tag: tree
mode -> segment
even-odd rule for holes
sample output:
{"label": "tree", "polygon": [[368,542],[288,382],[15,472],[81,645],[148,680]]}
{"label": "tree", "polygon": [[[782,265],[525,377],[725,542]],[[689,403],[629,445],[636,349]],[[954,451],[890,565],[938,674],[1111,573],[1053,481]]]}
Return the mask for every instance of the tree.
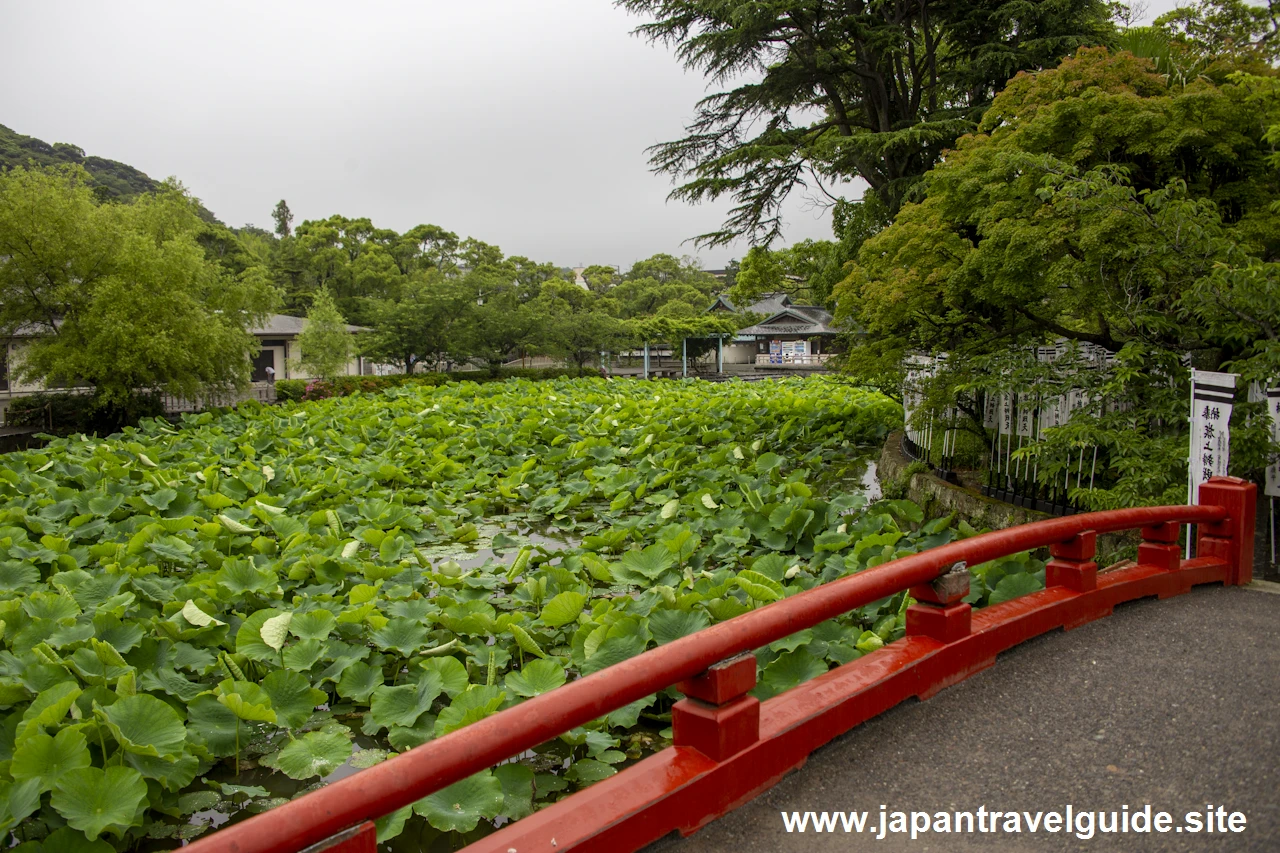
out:
{"label": "tree", "polygon": [[838,242],[805,240],[785,249],[773,250],[761,246],[752,247],[744,258],[729,295],[741,308],[771,293],[786,293],[794,300],[826,305],[830,300],[834,286],[845,277],[844,262],[845,258]]}
{"label": "tree", "polygon": [[462,285],[456,280],[448,278],[433,269],[412,279],[399,300],[376,300],[371,311],[373,331],[362,335],[360,341],[361,353],[379,363],[394,363],[402,365],[405,373],[413,373],[418,364],[426,364],[437,370],[444,361],[459,357],[462,333],[466,326],[469,307]]}
{"label": "tree", "polygon": [[275,232],[279,237],[286,238],[291,235],[291,224],[293,220],[293,216],[285,200],[281,199],[275,207],[272,215],[275,222]]}
{"label": "tree", "polygon": [[1168,38],[1176,54],[1206,69],[1213,63],[1230,63],[1233,67],[1264,72],[1280,58],[1280,5],[1274,0],[1258,5],[1239,0],[1198,0],[1157,17],[1152,28]]}
{"label": "tree", "polygon": [[[538,301],[540,310],[548,320],[542,347],[549,352],[566,358],[578,367],[580,375],[585,372],[585,365],[598,357],[600,353],[615,350],[626,334],[623,323],[602,310],[599,298],[592,292],[563,281],[554,280],[544,284]],[[612,271],[610,267],[597,268]]]}
{"label": "tree", "polygon": [[793,190],[862,178],[869,183],[889,217],[898,210],[917,181],[958,137],[972,129],[997,91],[1019,70],[1049,67],[1079,46],[1103,43],[1114,35],[1107,5],[1099,0],[893,0],[871,3],[860,0],[767,0],[748,4],[706,0],[619,0],[618,5],[654,19],[637,30],[652,41],[673,45],[685,68],[706,74],[715,84],[745,80],[701,100],[686,137],[651,148],[654,169],[687,181],[672,191],[672,198],[694,202],[728,197],[737,202],[721,229],[697,238],[708,245],[726,244],[742,237],[766,246],[782,234],[782,203]]}
{"label": "tree", "polygon": [[[1185,486],[1185,354],[1197,368],[1237,370],[1250,379],[1280,376],[1280,207],[1280,177],[1268,161],[1272,150],[1264,131],[1280,117],[1280,98],[1237,74],[1219,85],[1203,77],[1178,86],[1130,54],[1087,48],[1054,70],[1017,76],[989,109],[977,134],[965,138],[926,178],[921,202],[905,206],[890,227],[864,242],[850,276],[838,288],[839,313],[867,331],[849,352],[848,365],[861,379],[900,389],[903,359],[910,353],[948,353],[933,383],[938,399],[959,400],[976,430],[981,420],[974,391],[1004,384],[1002,391],[1075,388],[1088,392],[1091,406],[1041,449],[1040,476],[1061,476],[1067,447],[1098,446],[1106,467],[1105,490],[1085,498],[1106,505],[1165,499]],[[1035,348],[1059,339],[1081,349],[1096,345],[1116,354],[1112,366],[1086,370],[1036,367]],[[1263,460],[1257,453],[1232,454],[1242,473]]]}
{"label": "tree", "polygon": [[346,367],[353,353],[354,344],[343,317],[327,288],[322,288],[316,294],[306,318],[306,323],[298,338],[298,346],[300,351],[299,364],[304,371],[315,377],[328,380],[345,373]]}
{"label": "tree", "polygon": [[494,376],[498,375],[503,364],[521,353],[539,349],[544,343],[547,318],[544,306],[532,300],[522,300],[523,286],[511,276],[511,270],[487,265],[462,277],[461,284],[468,305],[459,348],[470,356],[484,362]]}
{"label": "tree", "polygon": [[604,295],[617,284],[620,278],[618,271],[613,266],[599,265],[590,265],[583,270],[582,275],[590,291],[598,295]]}
{"label": "tree", "polygon": [[79,166],[48,169],[16,169],[0,174],[0,333],[11,335],[20,328],[39,334],[23,351],[14,372],[21,377],[50,385],[91,384],[101,406],[130,410],[137,394],[160,391],[194,399],[246,386],[257,342],[247,331],[274,309],[278,296],[260,266],[247,267],[237,276],[207,257],[199,239],[209,226],[200,218],[197,204],[177,182],[165,182],[157,193],[140,196],[130,204],[99,204],[89,186],[89,176]]}

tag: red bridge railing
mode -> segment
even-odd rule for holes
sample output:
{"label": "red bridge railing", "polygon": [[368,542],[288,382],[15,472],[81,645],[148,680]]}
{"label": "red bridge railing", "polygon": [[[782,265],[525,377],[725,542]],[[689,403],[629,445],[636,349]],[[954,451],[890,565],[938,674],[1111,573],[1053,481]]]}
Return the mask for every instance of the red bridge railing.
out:
{"label": "red bridge railing", "polygon": [[[1256,486],[1234,478],[1216,478],[1200,487],[1200,506],[1153,507],[1082,514],[995,531],[893,561],[795,595],[662,646],[520,704],[295,800],[193,842],[186,853],[374,853],[375,819],[657,691],[676,685],[687,696],[673,707],[674,746],[469,845],[463,853],[486,853],[636,850],[676,829],[686,835],[769,788],[822,744],[913,695],[923,699],[993,664],[998,653],[1056,627],[1072,628],[1110,613],[1116,604],[1148,596],[1170,597],[1203,583],[1244,584],[1251,580]],[[748,652],[907,588],[918,603],[908,608],[906,637],[762,703],[747,693],[756,682],[756,660]],[[968,566],[1042,546],[1050,548],[1045,590],[976,611],[960,601],[968,592]],[[1141,528],[1142,540],[1136,566],[1099,575],[1094,558],[1097,534]],[[1181,524],[1198,524],[1198,557],[1183,561],[1176,542]]]}

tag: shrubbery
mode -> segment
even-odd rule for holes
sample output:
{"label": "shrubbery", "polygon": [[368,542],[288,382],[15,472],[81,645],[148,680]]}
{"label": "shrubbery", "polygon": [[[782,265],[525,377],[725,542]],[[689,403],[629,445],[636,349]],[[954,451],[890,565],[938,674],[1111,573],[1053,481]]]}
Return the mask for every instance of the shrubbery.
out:
{"label": "shrubbery", "polygon": [[98,395],[54,392],[15,398],[10,402],[5,415],[6,425],[38,427],[53,434],[92,433],[105,435],[116,432],[128,425],[136,425],[141,418],[164,416],[163,400],[157,395],[138,395],[132,398],[127,405],[105,404]]}
{"label": "shrubbery", "polygon": [[342,376],[332,380],[304,380],[298,379],[280,380],[275,383],[276,397],[279,402],[318,400],[336,396],[346,396],[356,392],[373,393],[405,385],[424,386],[441,386],[452,382],[467,381],[482,383],[517,378],[540,380],[577,377],[579,373],[575,368],[503,368],[496,378],[486,371],[474,371],[443,373],[436,372],[379,376]]}

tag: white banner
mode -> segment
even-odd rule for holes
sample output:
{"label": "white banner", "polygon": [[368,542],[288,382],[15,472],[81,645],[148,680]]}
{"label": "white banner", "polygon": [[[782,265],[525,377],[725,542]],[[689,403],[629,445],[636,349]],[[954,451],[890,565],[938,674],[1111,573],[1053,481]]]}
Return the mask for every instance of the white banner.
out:
{"label": "white banner", "polygon": [[1198,504],[1198,487],[1212,477],[1227,475],[1229,461],[1229,421],[1233,407],[1237,378],[1236,374],[1211,372],[1192,369],[1191,417],[1188,504]]}
{"label": "white banner", "polygon": [[[1268,410],[1268,414],[1271,420],[1273,439],[1280,441],[1280,388],[1271,388],[1266,391],[1266,399]],[[1280,459],[1266,468],[1266,475],[1265,494],[1271,497],[1280,497]]]}
{"label": "white banner", "polygon": [[983,426],[987,429],[994,429],[998,427],[999,423],[999,399],[995,393],[989,391],[985,392]]}
{"label": "white banner", "polygon": [[1034,397],[1029,394],[1018,394],[1017,425],[1016,430],[1018,436],[1029,437],[1033,434],[1034,414]]}

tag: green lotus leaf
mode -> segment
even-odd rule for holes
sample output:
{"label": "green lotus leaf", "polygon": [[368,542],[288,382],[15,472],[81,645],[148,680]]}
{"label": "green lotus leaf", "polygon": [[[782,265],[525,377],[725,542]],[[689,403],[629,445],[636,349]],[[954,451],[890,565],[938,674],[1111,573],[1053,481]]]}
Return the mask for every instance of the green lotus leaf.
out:
{"label": "green lotus leaf", "polygon": [[484,771],[445,788],[414,803],[413,811],[426,819],[431,826],[441,831],[468,832],[474,829],[482,818],[491,819],[501,813],[505,800],[502,783],[491,771]]}
{"label": "green lotus leaf", "polygon": [[307,723],[316,707],[326,701],[327,696],[324,692],[311,687],[310,682],[303,676],[290,670],[279,670],[266,675],[261,684],[262,689],[270,698],[270,704],[276,715],[276,723],[295,729]]}
{"label": "green lotus leaf", "polygon": [[551,691],[564,684],[567,679],[564,669],[557,660],[537,660],[529,663],[518,673],[513,672],[506,675],[505,682],[508,689],[521,696],[531,697]]}
{"label": "green lotus leaf", "polygon": [[544,606],[540,615],[541,620],[552,627],[559,627],[574,621],[582,611],[588,598],[579,592],[568,591],[560,593],[554,597]]}
{"label": "green lotus leaf", "polygon": [[547,656],[545,652],[537,642],[524,628],[517,624],[511,623],[508,628],[516,642],[517,646],[526,653],[539,658],[546,658]]}
{"label": "green lotus leaf", "polygon": [[500,814],[513,821],[518,820],[533,813],[532,799],[534,794],[534,772],[529,766],[515,761],[495,767],[492,772],[501,784],[503,793],[503,804]]}
{"label": "green lotus leaf", "polygon": [[443,692],[452,698],[468,688],[469,682],[469,677],[465,666],[454,657],[433,657],[423,662],[422,669],[426,671],[433,672],[440,677]]}
{"label": "green lotus leaf", "polygon": [[109,516],[124,503],[124,496],[117,494],[98,496],[90,499],[88,503],[89,511],[95,515],[105,517]]}
{"label": "green lotus leaf", "polygon": [[105,720],[113,735],[124,750],[141,755],[156,756],[175,756],[182,752],[185,742],[186,730],[182,719],[170,705],[162,700],[146,694],[139,694],[121,699],[98,712]]}
{"label": "green lotus leaf", "polygon": [[337,685],[338,696],[366,704],[374,690],[384,685],[384,676],[381,668],[371,666],[363,662],[355,662],[345,669]]}
{"label": "green lotus leaf", "polygon": [[761,681],[771,695],[783,692],[826,672],[827,665],[803,648],[797,651],[784,653],[765,667]]}
{"label": "green lotus leaf", "polygon": [[307,639],[286,647],[283,651],[283,662],[285,667],[296,672],[305,672],[315,665],[323,656],[326,647],[320,640],[312,639]]}
{"label": "green lotus leaf", "polygon": [[412,727],[422,715],[430,709],[432,702],[443,692],[443,685],[439,676],[435,672],[423,671],[416,684],[396,686],[379,686],[373,690],[371,702],[371,717],[379,727],[397,726]]}
{"label": "green lotus leaf", "polygon": [[133,671],[133,667],[129,666],[114,647],[107,643],[91,638],[90,647],[77,649],[71,656],[70,663],[80,677],[91,684],[104,685],[114,681],[122,675]]}
{"label": "green lotus leaf", "polygon": [[317,609],[306,613],[295,614],[289,625],[289,632],[301,640],[327,640],[336,623],[336,619],[333,613],[322,609]]}
{"label": "green lotus leaf", "polygon": [[243,721],[276,723],[278,717],[271,706],[270,696],[259,685],[244,681],[224,681],[219,686],[220,694],[216,699]]}
{"label": "green lotus leaf", "polygon": [[278,752],[263,758],[261,763],[278,770],[294,780],[305,780],[318,776],[326,777],[351,757],[353,749],[350,740],[341,734],[321,731],[308,733],[292,740]]}
{"label": "green lotus leaf", "polygon": [[276,652],[281,651],[287,638],[289,625],[292,619],[292,612],[285,612],[265,620],[262,624],[259,632],[263,643]]}
{"label": "green lotus leaf", "polygon": [[182,814],[187,815],[197,812],[213,809],[222,802],[222,797],[219,793],[212,791],[197,791],[178,797],[178,809]]}
{"label": "green lotus leaf", "polygon": [[6,561],[0,564],[0,590],[11,592],[21,592],[40,582],[41,576],[39,569],[32,564],[13,561]]}
{"label": "green lotus leaf", "polygon": [[226,624],[202,611],[192,600],[188,599],[181,611],[182,616],[193,625],[200,627],[206,627],[210,625],[219,625]]}
{"label": "green lotus leaf", "polygon": [[128,653],[141,642],[145,634],[143,628],[136,622],[126,622],[112,613],[101,611],[95,614],[92,621],[97,639],[108,644],[122,655]]}
{"label": "green lotus leaf", "polygon": [[391,754],[388,750],[375,748],[358,750],[354,752],[349,762],[351,766],[360,769],[366,769],[382,762],[386,760]]}
{"label": "green lotus leaf", "polygon": [[675,566],[676,560],[670,550],[659,543],[640,550],[631,550],[623,554],[620,563],[621,568],[627,572],[627,581],[641,584],[646,584],[657,579],[664,573]]}
{"label": "green lotus leaf", "polygon": [[200,760],[190,753],[184,753],[175,757],[160,757],[126,753],[125,761],[145,778],[156,780],[166,791],[177,792],[190,786],[200,768]]}
{"label": "green lotus leaf", "polygon": [[194,736],[213,756],[222,757],[234,755],[236,751],[237,735],[239,720],[235,712],[211,695],[203,695],[193,700],[187,707],[189,727]]}
{"label": "green lotus leaf", "polygon": [[616,774],[618,770],[606,763],[593,759],[581,759],[573,763],[565,773],[565,777],[583,787]]}
{"label": "green lotus leaf", "polygon": [[89,766],[90,758],[85,737],[81,732],[73,728],[65,728],[52,737],[43,733],[37,733],[24,740],[15,750],[9,772],[16,781],[38,780],[40,791],[51,791],[65,771]]}
{"label": "green lotus leaf", "polygon": [[500,709],[506,694],[494,686],[472,685],[465,691],[457,695],[448,707],[440,713],[435,725],[435,735],[439,737],[485,718],[495,713]]}
{"label": "green lotus leaf", "polygon": [[767,474],[782,465],[784,461],[782,457],[775,453],[767,452],[760,455],[755,462],[755,468],[758,473],[763,474]]}
{"label": "green lotus leaf", "polygon": [[989,598],[989,604],[993,605],[1029,594],[1043,589],[1043,584],[1034,574],[1027,572],[1017,572],[1004,576],[996,585]]}
{"label": "green lotus leaf", "polygon": [[[218,585],[233,597],[241,597],[251,595],[261,595],[269,592],[277,586],[277,578],[274,572],[257,566],[251,561],[247,559],[232,558],[224,561],[221,568],[214,577]],[[272,612],[273,616],[279,614]]]}
{"label": "green lotus leaf", "polygon": [[139,807],[147,798],[147,785],[139,773],[131,768],[113,766],[104,770],[93,767],[84,767],[64,772],[53,791],[51,805],[66,820],[68,825],[82,832],[92,841],[108,830],[120,837],[128,827],[134,825]]}
{"label": "green lotus leaf", "polygon": [[279,663],[279,652],[265,642],[261,634],[262,626],[270,619],[281,615],[281,611],[273,609],[257,610],[242,623],[236,634],[236,652],[252,659],[275,664]]}
{"label": "green lotus leaf", "polygon": [[742,570],[736,577],[736,583],[752,598],[758,601],[770,602],[779,600],[785,597],[785,590],[781,584],[762,574],[749,570]]}
{"label": "green lotus leaf", "polygon": [[380,845],[397,837],[402,833],[406,821],[413,813],[413,806],[407,806],[383,816],[375,820],[376,834],[376,843]]}
{"label": "green lotus leaf", "polygon": [[425,644],[429,635],[428,628],[413,620],[399,617],[391,619],[381,628],[371,633],[370,638],[382,650],[394,650],[405,656],[413,654]]}
{"label": "green lotus leaf", "polygon": [[19,744],[28,737],[41,731],[44,727],[58,724],[66,715],[82,691],[73,681],[65,681],[41,691],[28,707],[24,711],[15,735],[15,744]]}
{"label": "green lotus leaf", "polygon": [[703,629],[710,625],[710,620],[703,611],[658,610],[650,614],[649,627],[656,642],[661,645]]}

